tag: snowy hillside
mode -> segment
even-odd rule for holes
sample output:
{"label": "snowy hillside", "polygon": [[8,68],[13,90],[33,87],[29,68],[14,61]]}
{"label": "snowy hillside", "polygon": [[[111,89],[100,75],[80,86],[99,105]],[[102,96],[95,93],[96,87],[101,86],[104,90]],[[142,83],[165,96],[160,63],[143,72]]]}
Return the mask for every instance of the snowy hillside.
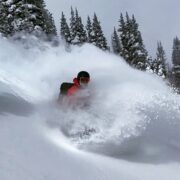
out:
{"label": "snowy hillside", "polygon": [[[30,39],[22,45],[17,42],[11,42],[4,39],[0,39],[0,179],[5,180],[90,180],[160,180],[180,180],[180,160],[180,97],[171,90],[161,79],[154,75],[138,71],[130,67],[120,58],[100,50],[90,45],[85,45],[81,47],[73,47],[71,52],[67,52],[63,45],[56,47]],[[92,96],[91,101],[91,105],[86,109],[77,108],[76,110],[63,108],[56,103],[59,91],[60,84],[64,81],[71,81],[80,70],[86,70],[90,72],[91,76],[91,80],[89,90]],[[39,43],[35,45],[40,48],[34,48],[34,43]]]}

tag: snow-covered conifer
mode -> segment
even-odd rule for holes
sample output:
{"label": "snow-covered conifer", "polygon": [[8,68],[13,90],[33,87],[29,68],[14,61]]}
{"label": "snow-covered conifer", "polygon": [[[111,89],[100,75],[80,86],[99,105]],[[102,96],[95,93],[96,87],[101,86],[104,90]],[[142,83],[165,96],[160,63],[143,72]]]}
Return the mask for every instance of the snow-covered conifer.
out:
{"label": "snow-covered conifer", "polygon": [[70,22],[70,26],[71,40],[72,41],[75,39],[76,35],[76,20],[74,11],[72,7],[71,8],[71,15]]}
{"label": "snow-covered conifer", "polygon": [[92,43],[96,46],[103,50],[109,50],[109,48],[107,44],[107,41],[104,35],[101,27],[100,22],[98,19],[96,14],[94,12],[93,25],[92,23],[93,28],[92,26],[93,31],[92,35],[93,35]]}
{"label": "snow-covered conifer", "polygon": [[180,41],[177,36],[175,39],[174,37],[173,45],[172,60],[173,65],[176,65],[174,66],[179,65],[180,65]]}
{"label": "snow-covered conifer", "polygon": [[87,33],[88,42],[91,43],[93,42],[93,34],[92,23],[90,18],[88,15],[87,19],[87,23],[86,27]]}
{"label": "snow-covered conifer", "polygon": [[72,42],[71,41],[71,36],[68,24],[67,23],[64,13],[62,11],[60,26],[60,30],[61,38],[67,42],[68,43]]}
{"label": "snow-covered conifer", "polygon": [[157,49],[156,58],[153,63],[154,69],[154,73],[155,73],[162,77],[162,78],[166,78],[167,77],[168,69],[166,61],[165,52],[161,43],[162,42],[158,42],[157,45]]}
{"label": "snow-covered conifer", "polygon": [[72,44],[82,44],[86,42],[87,42],[87,37],[86,32],[84,28],[84,26],[82,22],[82,20],[78,13],[78,11],[76,8],[75,15],[75,23],[76,21],[75,28],[75,37],[73,41],[72,40]]}
{"label": "snow-covered conifer", "polygon": [[119,22],[120,22],[119,28],[118,30],[120,34],[120,41],[122,46],[120,55],[131,65],[139,69],[144,70],[146,69],[146,65],[148,60],[148,54],[143,43],[142,37],[140,32],[138,29],[138,25],[133,15],[131,19],[128,14],[127,12],[126,15],[126,20],[124,20],[124,18],[122,14],[121,14]]}
{"label": "snow-covered conifer", "polygon": [[172,60],[173,65],[172,72],[172,81],[174,85],[180,89],[180,41],[177,36],[175,39],[174,37],[173,45]]}
{"label": "snow-covered conifer", "polygon": [[45,23],[46,27],[45,25],[45,32],[47,35],[47,36],[51,38],[52,37],[57,36],[57,30],[55,24],[54,19],[52,15],[49,11],[50,10],[44,9],[44,13]]}
{"label": "snow-covered conifer", "polygon": [[[45,10],[45,4],[44,0],[35,0],[37,1],[31,0],[1,0],[1,5],[0,10],[1,8],[0,15],[1,15],[0,20],[0,24],[4,25],[0,25],[1,32],[6,33],[12,35],[17,32],[33,33],[38,32],[43,32],[49,35],[56,34],[56,31],[54,23],[52,16],[46,8]],[[3,32],[3,28],[4,30],[6,26],[7,27],[5,32]]]}
{"label": "snow-covered conifer", "polygon": [[14,29],[12,25],[13,17],[12,11],[13,9],[11,7],[12,2],[10,1],[4,0],[0,0],[0,33],[4,36],[8,36],[13,34],[14,33]]}
{"label": "snow-covered conifer", "polygon": [[116,29],[114,26],[114,30],[111,41],[112,41],[112,45],[113,51],[115,54],[120,54],[121,50],[121,45],[120,40],[117,33]]}
{"label": "snow-covered conifer", "polygon": [[34,0],[17,0],[13,2],[14,11],[13,9],[14,20],[13,23],[16,33],[17,32],[23,31],[27,33],[31,33],[34,31],[45,31],[46,29],[46,25],[44,16],[43,11],[45,10],[41,8],[43,8],[44,1],[42,0],[32,1]]}

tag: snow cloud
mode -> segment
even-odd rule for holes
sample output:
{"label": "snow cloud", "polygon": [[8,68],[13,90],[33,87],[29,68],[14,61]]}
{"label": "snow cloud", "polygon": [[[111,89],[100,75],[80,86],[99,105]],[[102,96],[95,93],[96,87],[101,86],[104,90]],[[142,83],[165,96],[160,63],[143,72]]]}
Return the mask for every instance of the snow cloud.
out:
{"label": "snow cloud", "polygon": [[[57,124],[66,136],[71,137],[75,144],[83,148],[87,145],[92,143],[96,145],[101,144],[107,145],[113,143],[120,146],[125,141],[135,137],[141,137],[147,128],[152,127],[147,124],[155,121],[155,124],[163,119],[166,127],[169,122],[176,123],[179,111],[179,97],[171,92],[171,89],[161,79],[154,75],[136,70],[128,66],[122,58],[100,50],[93,46],[87,44],[81,47],[72,46],[70,51],[66,51],[63,44],[58,47],[51,47],[51,45],[39,42],[35,38],[33,41],[38,48],[34,48],[34,44],[31,44],[31,39],[27,39],[28,47],[25,42],[23,46],[17,42],[14,44],[5,40],[0,40],[0,46],[3,51],[0,56],[0,66],[1,64],[0,77],[1,83],[13,91],[8,91],[11,95],[23,98],[25,102],[36,104],[41,104],[38,108],[42,114],[42,117],[46,117],[51,125]],[[85,110],[80,108],[75,111],[61,108],[54,105],[58,97],[60,84],[63,82],[71,82],[80,70],[85,70],[89,72],[91,76],[91,80],[88,92],[91,96],[90,106]],[[107,151],[102,153],[114,154]],[[79,140],[79,136],[85,137]],[[31,105],[27,104],[27,108]],[[7,112],[15,112],[11,110]]]}
{"label": "snow cloud", "polygon": [[[26,39],[25,36],[23,43],[9,41],[5,39],[0,39],[0,141],[1,147],[0,160],[0,165],[2,172],[0,178],[8,180],[12,179],[19,180],[19,178],[32,180],[45,178],[52,179],[62,179],[66,180],[77,179],[103,179],[107,180],[114,179],[140,179],[151,180],[155,173],[157,179],[163,178],[168,180],[173,177],[174,180],[179,180],[180,121],[179,123],[180,111],[179,105],[180,101],[179,95],[175,94],[167,84],[155,75],[133,69],[126,64],[122,58],[100,50],[93,46],[86,44],[80,47],[73,47],[67,52],[63,44],[57,47],[53,47],[49,44],[40,42],[35,38]],[[60,84],[65,81],[71,82],[80,70],[87,70],[91,75],[91,80],[88,91],[92,94],[90,101],[89,107],[72,109],[68,107],[64,108],[56,103],[59,91]],[[116,157],[113,159],[83,152],[76,148]],[[69,174],[69,169],[73,170]]]}

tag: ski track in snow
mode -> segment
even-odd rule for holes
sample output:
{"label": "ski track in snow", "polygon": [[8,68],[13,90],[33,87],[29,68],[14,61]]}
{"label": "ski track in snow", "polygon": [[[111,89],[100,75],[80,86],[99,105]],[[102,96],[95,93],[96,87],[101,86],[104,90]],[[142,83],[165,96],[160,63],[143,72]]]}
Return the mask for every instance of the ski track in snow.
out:
{"label": "ski track in snow", "polygon": [[[113,55],[101,51],[90,45],[85,45],[79,48],[73,47],[70,52],[66,52],[63,46],[53,47],[47,44],[30,39],[22,45],[17,42],[13,43],[4,39],[0,39],[0,142],[0,179],[7,180],[37,180],[55,179],[72,180],[91,179],[114,180],[118,179],[131,180],[142,180],[160,179],[167,180],[171,179],[176,180],[180,179],[179,171],[180,169],[180,145],[179,141],[180,135],[180,97],[171,90],[161,79],[154,75],[138,71],[129,67],[122,59]],[[89,88],[91,95],[90,107],[83,109],[80,107],[73,109],[57,105],[56,100],[58,96],[59,86],[63,81],[72,81],[73,77],[81,70],[86,70],[90,72],[91,76],[91,82]],[[33,48],[35,42],[36,44],[39,48]]]}

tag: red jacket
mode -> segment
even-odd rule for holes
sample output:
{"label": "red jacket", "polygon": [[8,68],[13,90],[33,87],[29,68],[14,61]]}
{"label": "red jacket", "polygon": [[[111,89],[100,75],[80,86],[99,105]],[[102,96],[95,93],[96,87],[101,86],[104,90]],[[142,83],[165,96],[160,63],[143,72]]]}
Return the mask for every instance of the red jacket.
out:
{"label": "red jacket", "polygon": [[68,96],[75,95],[80,88],[80,86],[78,82],[77,78],[74,78],[73,83],[75,84],[68,90],[67,95]]}

